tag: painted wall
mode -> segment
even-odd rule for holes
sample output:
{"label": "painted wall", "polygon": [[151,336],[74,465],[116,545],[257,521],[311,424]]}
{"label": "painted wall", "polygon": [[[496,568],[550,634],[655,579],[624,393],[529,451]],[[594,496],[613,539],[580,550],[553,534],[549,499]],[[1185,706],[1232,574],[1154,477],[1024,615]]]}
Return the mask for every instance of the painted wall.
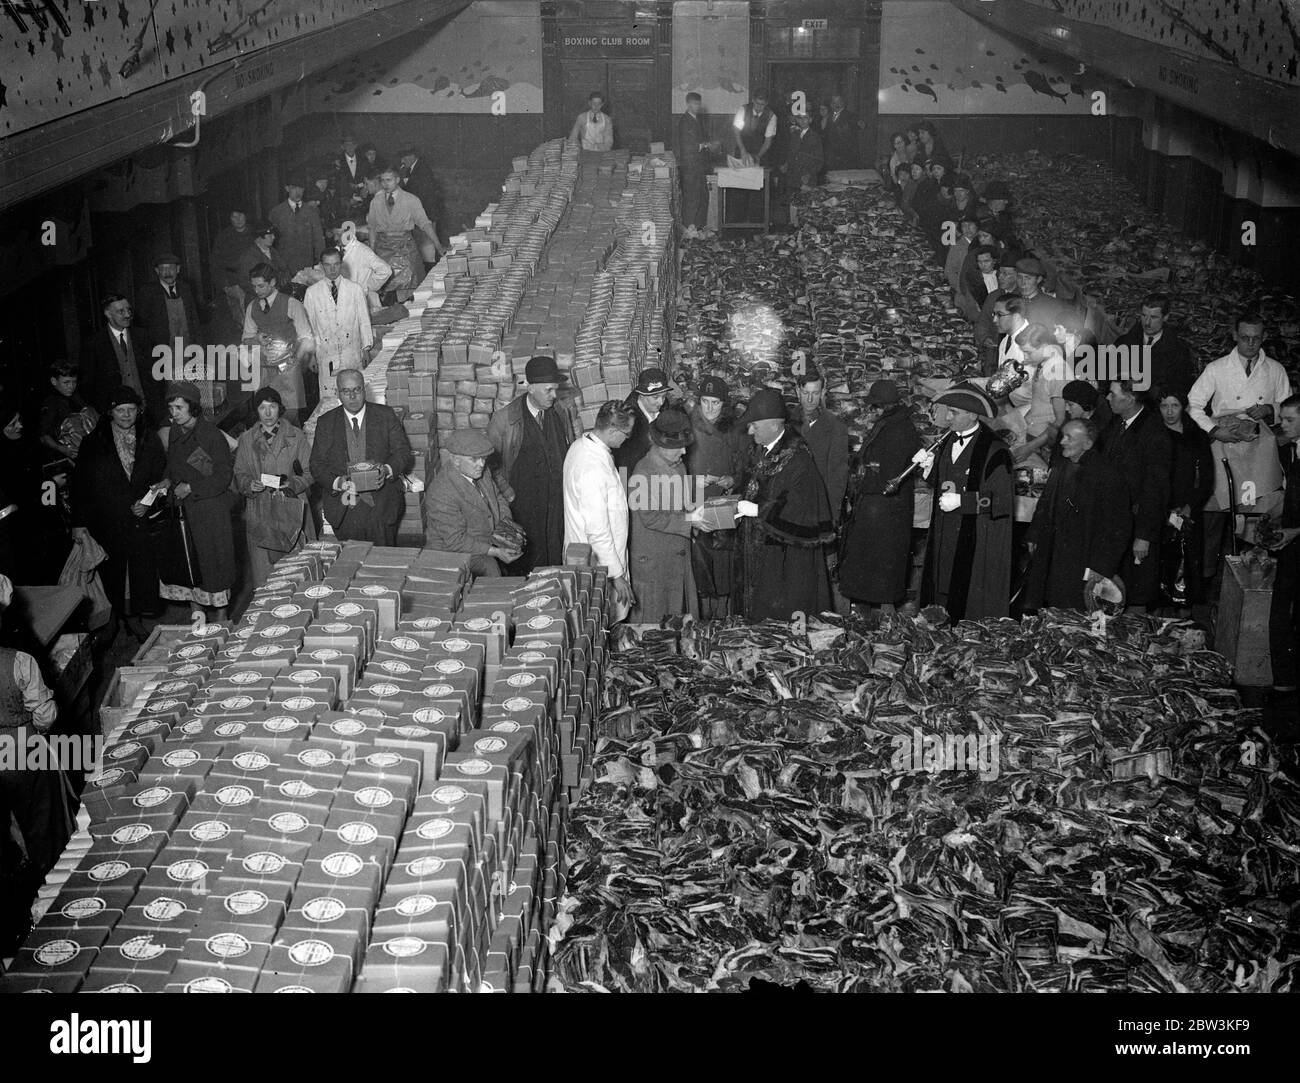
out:
{"label": "painted wall", "polygon": [[1230,63],[1250,73],[1300,86],[1300,72],[1296,71],[1300,54],[1300,10],[1293,0],[1175,0],[1167,5],[1150,0],[1027,0],[1071,19],[1101,25],[1200,57]]}
{"label": "painted wall", "polygon": [[248,52],[346,22],[351,18],[393,5],[399,0],[148,0],[32,0],[38,10],[56,11],[66,33],[48,13],[44,32],[30,14],[18,14],[27,27],[24,33],[7,11],[0,19],[0,136],[6,136],[208,67]]}
{"label": "painted wall", "polygon": [[879,112],[883,115],[989,115],[1030,114],[1052,116],[1089,116],[1091,87],[1073,74],[1075,68],[1027,53],[1023,45],[996,32],[942,0],[918,0],[914,2],[886,2],[882,8]]}
{"label": "painted wall", "polygon": [[380,47],[360,53],[338,68],[309,81],[308,99],[314,110],[347,113],[447,113],[492,115],[494,99],[510,114],[542,113],[542,65],[540,5],[526,0],[480,0],[431,33],[408,34]]}
{"label": "painted wall", "polygon": [[673,5],[673,63],[672,110],[675,115],[684,111],[686,92],[695,91],[702,95],[705,112],[712,114],[733,113],[748,101],[749,61],[749,5],[748,0],[684,0]]}

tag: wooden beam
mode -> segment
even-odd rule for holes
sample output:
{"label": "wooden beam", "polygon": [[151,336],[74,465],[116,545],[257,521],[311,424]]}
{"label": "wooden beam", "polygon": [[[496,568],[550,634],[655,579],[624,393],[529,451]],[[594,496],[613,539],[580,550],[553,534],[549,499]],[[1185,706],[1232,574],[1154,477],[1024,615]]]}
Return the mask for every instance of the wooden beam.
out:
{"label": "wooden beam", "polygon": [[188,137],[194,126],[189,97],[201,88],[206,96],[207,113],[202,122],[239,108],[384,41],[436,23],[468,7],[472,0],[410,0],[401,4],[241,56],[221,60],[205,69],[12,136],[0,143],[0,206],[9,206],[79,178],[148,147]]}

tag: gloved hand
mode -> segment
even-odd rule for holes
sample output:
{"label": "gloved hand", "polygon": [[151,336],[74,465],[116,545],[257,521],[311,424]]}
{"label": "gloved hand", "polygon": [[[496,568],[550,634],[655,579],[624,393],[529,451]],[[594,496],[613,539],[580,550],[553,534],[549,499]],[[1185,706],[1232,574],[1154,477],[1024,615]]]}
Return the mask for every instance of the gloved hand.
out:
{"label": "gloved hand", "polygon": [[939,506],[942,511],[947,512],[951,512],[960,508],[961,504],[961,495],[951,492],[943,492],[939,498]]}
{"label": "gloved hand", "polygon": [[928,475],[933,467],[935,459],[933,453],[925,449],[921,449],[915,453],[911,460],[912,464],[919,464],[924,475]]}
{"label": "gloved hand", "polygon": [[746,500],[741,500],[737,502],[736,513],[736,518],[747,517],[757,517],[758,513],[758,507],[756,503]]}

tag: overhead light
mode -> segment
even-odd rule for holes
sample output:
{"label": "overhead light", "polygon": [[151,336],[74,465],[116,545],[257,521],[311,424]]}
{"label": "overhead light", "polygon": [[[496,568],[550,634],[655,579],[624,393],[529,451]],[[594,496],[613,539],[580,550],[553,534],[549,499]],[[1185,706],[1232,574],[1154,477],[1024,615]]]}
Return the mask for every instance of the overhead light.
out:
{"label": "overhead light", "polygon": [[1050,29],[1049,33],[1054,37],[1063,40],[1069,39],[1071,37],[1071,33],[1069,29],[1065,27],[1055,27]]}

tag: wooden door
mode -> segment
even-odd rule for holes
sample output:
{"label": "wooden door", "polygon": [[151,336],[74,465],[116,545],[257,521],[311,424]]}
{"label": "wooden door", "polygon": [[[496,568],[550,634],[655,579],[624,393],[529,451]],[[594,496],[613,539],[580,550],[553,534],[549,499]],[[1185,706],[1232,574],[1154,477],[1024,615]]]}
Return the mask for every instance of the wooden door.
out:
{"label": "wooden door", "polygon": [[608,61],[609,111],[615,122],[615,146],[639,152],[647,152],[654,137],[655,113],[654,60]]}
{"label": "wooden door", "polygon": [[560,67],[563,81],[563,96],[562,135],[567,136],[577,116],[587,108],[590,94],[599,90],[606,97],[606,112],[610,112],[609,101],[610,89],[607,83],[607,62],[603,60],[570,60],[566,59]]}

